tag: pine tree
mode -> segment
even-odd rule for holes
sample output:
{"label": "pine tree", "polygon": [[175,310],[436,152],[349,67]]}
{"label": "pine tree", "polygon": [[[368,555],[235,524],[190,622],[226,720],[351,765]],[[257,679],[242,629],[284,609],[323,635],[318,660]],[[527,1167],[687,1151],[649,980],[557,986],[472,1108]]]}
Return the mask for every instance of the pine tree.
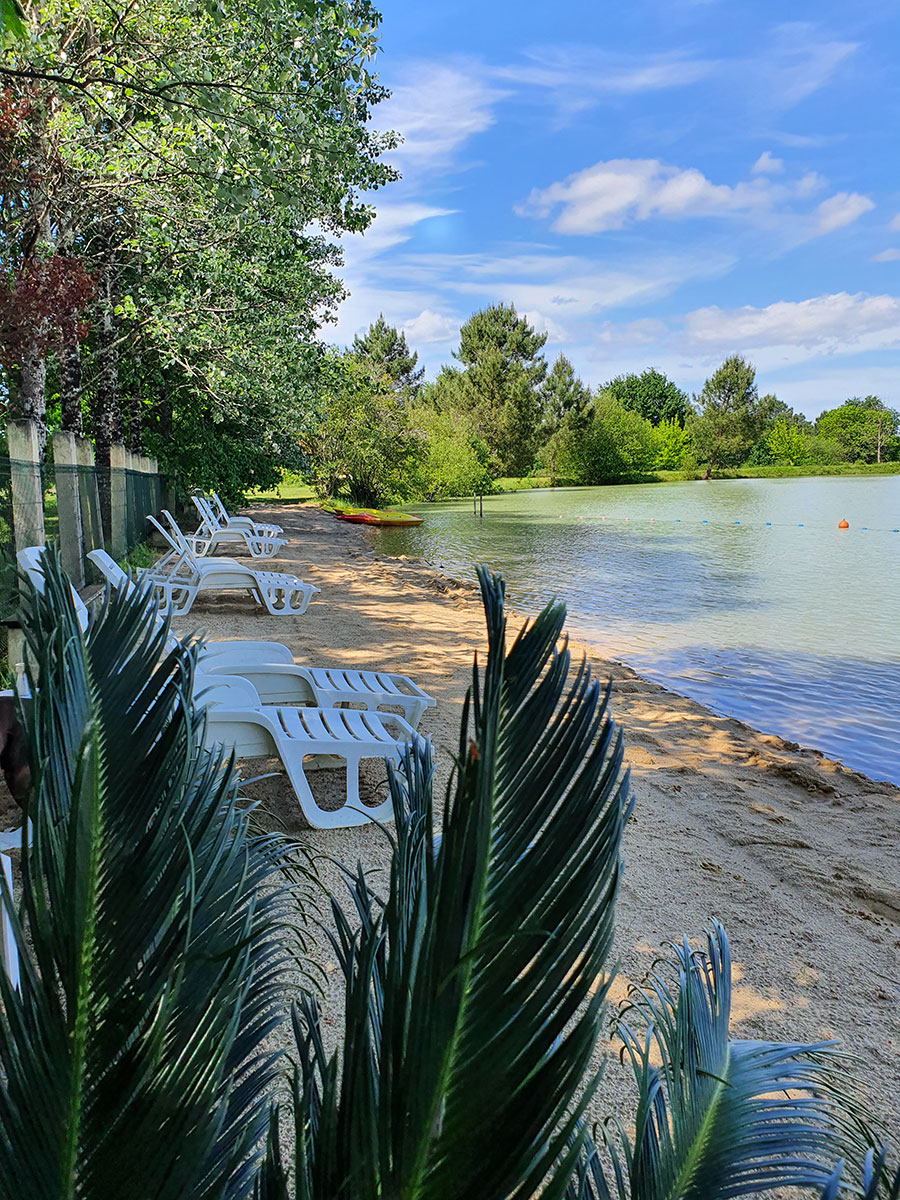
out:
{"label": "pine tree", "polygon": [[425,369],[417,369],[418,353],[410,350],[404,334],[388,324],[383,314],[379,314],[378,319],[370,325],[365,334],[354,336],[352,352],[358,359],[367,364],[375,376],[386,376],[391,382],[396,392],[411,398],[419,396]]}
{"label": "pine tree", "polygon": [[460,348],[453,354],[463,366],[463,371],[443,371],[436,384],[438,393],[445,389],[452,390],[460,403],[470,414],[478,432],[487,443],[500,474],[521,475],[531,470],[541,435],[542,399],[541,390],[548,366],[540,353],[547,339],[547,333],[538,333],[525,318],[517,313],[514,306],[501,303],[475,313],[460,329]]}

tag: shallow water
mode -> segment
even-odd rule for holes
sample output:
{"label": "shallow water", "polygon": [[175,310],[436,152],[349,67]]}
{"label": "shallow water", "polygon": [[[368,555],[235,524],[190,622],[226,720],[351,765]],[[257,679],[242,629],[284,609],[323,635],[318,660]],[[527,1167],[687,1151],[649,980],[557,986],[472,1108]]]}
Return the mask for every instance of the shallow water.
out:
{"label": "shallow water", "polygon": [[[533,612],[555,594],[567,602],[570,628],[578,637],[629,663],[640,673],[753,726],[818,749],[871,776],[900,783],[900,531],[900,476],[721,481],[537,491],[485,498],[483,519],[473,518],[471,501],[418,507],[426,521],[415,529],[385,529],[378,534],[381,553],[418,555],[452,575],[471,579],[475,563],[485,562],[505,576],[514,606]],[[850,530],[836,529],[842,517],[850,522]]]}

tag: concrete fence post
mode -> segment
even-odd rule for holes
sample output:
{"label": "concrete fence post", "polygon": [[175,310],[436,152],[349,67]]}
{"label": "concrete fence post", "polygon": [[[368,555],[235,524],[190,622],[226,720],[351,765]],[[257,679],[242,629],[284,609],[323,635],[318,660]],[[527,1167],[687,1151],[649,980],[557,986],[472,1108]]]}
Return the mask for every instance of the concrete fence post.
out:
{"label": "concrete fence post", "polygon": [[77,439],[73,433],[58,430],[52,436],[53,451],[58,508],[60,553],[63,566],[76,588],[84,587],[84,557],[85,551],[78,466]]}
{"label": "concrete fence post", "polygon": [[[104,532],[102,526],[99,486],[96,473],[94,450],[90,441],[78,436],[75,440],[76,461],[79,468],[79,498],[82,503],[82,536],[84,555],[94,549],[102,548],[104,543]],[[96,528],[94,528],[94,518],[96,518]]]}
{"label": "concrete fence post", "polygon": [[127,539],[127,474],[129,453],[122,443],[113,443],[110,447],[110,528],[108,532],[110,554],[116,559],[122,559],[128,552]]}
{"label": "concrete fence post", "polygon": [[28,420],[16,420],[8,423],[7,428],[10,468],[10,480],[15,547],[17,552],[29,546],[44,546],[45,540],[40,444],[36,423]]}

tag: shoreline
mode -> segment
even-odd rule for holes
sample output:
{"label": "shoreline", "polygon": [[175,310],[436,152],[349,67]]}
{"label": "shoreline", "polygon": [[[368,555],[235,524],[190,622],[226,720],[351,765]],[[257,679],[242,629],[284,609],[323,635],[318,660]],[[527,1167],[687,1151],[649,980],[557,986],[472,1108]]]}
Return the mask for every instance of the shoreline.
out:
{"label": "shoreline", "polygon": [[[624,839],[625,871],[617,907],[616,957],[622,967],[610,999],[623,999],[629,982],[641,979],[670,939],[699,938],[714,918],[723,922],[731,940],[735,966],[733,1022],[735,1036],[804,1041],[838,1039],[861,1060],[857,1075],[875,1110],[900,1126],[900,857],[896,837],[900,789],[869,779],[817,753],[713,712],[572,639],[573,659],[584,651],[599,677],[612,677],[611,712],[623,730],[636,805]],[[264,637],[287,642],[300,662],[381,668],[408,674],[439,701],[421,722],[436,751],[436,796],[443,796],[474,652],[484,652],[483,620],[475,584],[443,576],[418,560],[377,557],[364,528],[345,525],[312,506],[272,506],[254,513],[284,526],[289,541],[278,564],[323,589],[304,617],[279,621],[234,602],[211,602],[181,625],[204,625],[213,637]],[[349,866],[359,861],[378,878],[389,862],[385,837],[372,827],[306,833],[283,777],[247,790],[270,808],[275,824],[299,835],[319,856],[332,855]],[[628,1114],[628,1085],[612,1062],[592,1119],[618,1107]],[[320,949],[329,984],[326,1000],[332,1030],[337,1031],[343,992],[329,950]],[[341,787],[340,773],[322,771],[314,775],[313,790]],[[509,608],[511,637],[523,619],[512,596]],[[326,866],[325,883],[340,890],[339,876]]]}

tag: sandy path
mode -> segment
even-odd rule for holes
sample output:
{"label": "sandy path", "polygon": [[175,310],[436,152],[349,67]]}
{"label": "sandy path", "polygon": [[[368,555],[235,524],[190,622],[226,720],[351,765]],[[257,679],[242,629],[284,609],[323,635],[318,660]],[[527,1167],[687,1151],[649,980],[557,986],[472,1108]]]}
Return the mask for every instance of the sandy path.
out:
{"label": "sandy path", "polygon": [[[639,978],[667,939],[699,935],[713,916],[721,919],[732,941],[736,969],[735,1031],[739,1036],[810,1040],[837,1036],[864,1061],[859,1071],[876,1109],[900,1136],[900,792],[733,720],[716,717],[697,704],[642,679],[620,664],[596,661],[597,671],[614,679],[613,712],[624,727],[636,798],[635,816],[625,835],[626,873],[618,911],[618,952],[624,972],[614,994],[624,994],[624,978]],[[436,745],[445,779],[449,747],[453,747],[473,653],[484,645],[480,608],[471,590],[438,576],[415,561],[375,559],[362,532],[309,507],[283,506],[253,511],[257,519],[278,521],[291,539],[279,563],[323,590],[302,618],[278,619],[237,600],[198,604],[182,628],[205,627],[214,638],[266,638],[289,643],[299,662],[378,666],[408,673],[439,701],[421,726]],[[385,842],[376,829],[305,832],[302,836],[312,849],[376,869],[386,864]],[[293,795],[282,778],[252,788],[291,832],[304,829]],[[597,1115],[624,1092],[613,1065]],[[326,1010],[333,1030],[341,1016],[335,975]],[[312,786],[328,790],[340,785],[334,772],[318,772]]]}

